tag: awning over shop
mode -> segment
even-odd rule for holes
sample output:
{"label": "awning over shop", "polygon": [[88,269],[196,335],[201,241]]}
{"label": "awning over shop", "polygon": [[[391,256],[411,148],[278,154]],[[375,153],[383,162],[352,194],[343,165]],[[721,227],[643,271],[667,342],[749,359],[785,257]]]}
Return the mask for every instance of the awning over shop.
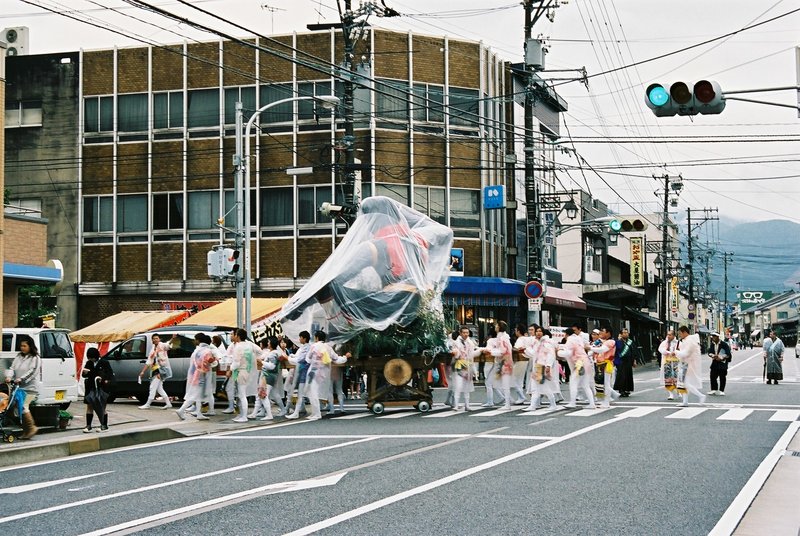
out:
{"label": "awning over shop", "polygon": [[750,333],[750,337],[758,337],[761,332],[760,328]]}
{"label": "awning over shop", "polygon": [[627,306],[623,308],[627,315],[632,316],[635,320],[657,324],[660,324],[660,320],[642,312]]}
{"label": "awning over shop", "polygon": [[708,334],[714,332],[707,327],[702,325],[697,328],[698,333]]}
{"label": "awning over shop", "polygon": [[[233,327],[237,325],[236,310],[236,298],[231,298],[197,313],[183,321],[180,325],[200,325]],[[253,324],[281,310],[288,298],[251,298],[251,323]]]}
{"label": "awning over shop", "polygon": [[798,322],[798,318],[792,318],[790,319],[786,318],[788,319],[784,319],[773,321],[772,324],[774,326],[783,326],[792,324],[796,324]]}
{"label": "awning over shop", "polygon": [[584,297],[583,300],[586,304],[587,308],[594,309],[621,311],[619,306],[595,300],[591,300]]}
{"label": "awning over shop", "polygon": [[583,296],[589,296],[593,298],[598,298],[606,300],[616,300],[630,298],[637,298],[645,294],[644,289],[639,287],[634,287],[625,283],[605,283],[601,284],[583,284]]}
{"label": "awning over shop", "polygon": [[588,305],[575,293],[565,289],[547,286],[543,303],[558,307],[586,310]]}
{"label": "awning over shop", "polygon": [[445,305],[463,305],[496,306],[517,307],[523,294],[525,284],[521,281],[504,278],[480,277],[466,276],[462,277],[450,277],[442,298]]}
{"label": "awning over shop", "polygon": [[123,341],[139,333],[158,328],[175,325],[190,315],[189,311],[123,311],[77,331],[70,333],[70,339],[76,343],[97,343]]}
{"label": "awning over shop", "polygon": [[57,268],[46,266],[30,265],[7,262],[3,262],[3,278],[13,280],[17,283],[57,283],[61,282],[63,278],[62,271]]}

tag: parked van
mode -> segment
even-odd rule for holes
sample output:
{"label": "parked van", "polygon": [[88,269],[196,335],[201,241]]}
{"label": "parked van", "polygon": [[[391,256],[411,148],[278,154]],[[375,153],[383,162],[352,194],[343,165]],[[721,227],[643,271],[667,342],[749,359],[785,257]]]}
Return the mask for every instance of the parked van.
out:
{"label": "parked van", "polygon": [[173,326],[149,331],[136,335],[113,348],[106,355],[115,373],[115,385],[110,399],[135,396],[141,403],[147,402],[149,387],[148,377],[147,373],[139,384],[139,374],[145,365],[148,356],[152,350],[152,336],[158,333],[162,342],[172,345],[168,353],[173,376],[163,384],[168,395],[182,398],[185,394],[185,388],[191,354],[195,351],[194,336],[198,333],[204,333],[210,337],[217,335],[221,337],[227,349],[230,344],[230,334],[232,328],[217,326]]}
{"label": "parked van", "polygon": [[66,409],[70,403],[78,400],[78,380],[76,376],[76,361],[68,335],[69,331],[65,329],[45,328],[4,328],[2,334],[2,350],[0,354],[0,370],[8,369],[19,351],[20,335],[28,335],[32,337],[41,357],[41,372],[38,398],[35,405],[40,406],[53,405]]}

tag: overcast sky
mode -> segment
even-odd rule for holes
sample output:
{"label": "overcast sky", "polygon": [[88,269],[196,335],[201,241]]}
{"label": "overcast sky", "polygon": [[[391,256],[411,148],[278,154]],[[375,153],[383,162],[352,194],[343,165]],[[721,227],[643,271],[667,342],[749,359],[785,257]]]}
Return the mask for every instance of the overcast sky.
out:
{"label": "overcast sky", "polygon": [[[586,69],[590,75],[588,91],[580,82],[559,83],[558,91],[570,104],[565,119],[577,151],[597,171],[569,169],[558,174],[567,187],[586,187],[621,213],[632,213],[634,209],[620,201],[627,201],[643,212],[657,210],[655,174],[681,174],[687,182],[678,210],[718,207],[722,215],[742,220],[785,219],[800,223],[800,121],[796,110],[730,101],[721,115],[656,119],[644,104],[644,87],[651,82],[695,81],[704,78],[718,80],[724,91],[797,85],[795,48],[800,42],[800,11],[736,35],[611,74],[591,77],[603,71],[660,56],[799,9],[800,0],[571,0],[556,10],[554,23],[542,18],[533,31],[549,39],[548,69]],[[211,39],[215,36],[193,32],[185,26],[132,7],[119,0],[0,0],[0,27],[29,26],[32,54],[142,44],[117,34],[45,11],[41,5],[63,12],[76,11],[75,16],[155,42],[172,43],[190,39]],[[369,19],[375,26],[482,41],[510,61],[522,60],[523,7],[513,0],[384,0],[404,16],[397,18]],[[194,4],[262,34],[304,31],[306,24],[339,20],[335,0],[191,0]],[[157,5],[235,35],[247,35],[172,0],[148,0]],[[796,91],[751,94],[744,97],[796,105]],[[544,78],[573,78],[574,72],[544,72]],[[577,165],[579,160],[566,155],[560,157],[566,168]]]}

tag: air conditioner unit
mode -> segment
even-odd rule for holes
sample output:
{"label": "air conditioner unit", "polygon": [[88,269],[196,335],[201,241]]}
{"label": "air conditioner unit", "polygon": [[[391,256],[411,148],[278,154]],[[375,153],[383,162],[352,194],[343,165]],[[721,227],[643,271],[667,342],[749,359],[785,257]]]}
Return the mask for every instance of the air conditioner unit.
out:
{"label": "air conditioner unit", "polygon": [[0,39],[7,43],[6,55],[9,56],[25,55],[29,54],[29,28],[22,26],[20,27],[12,27],[3,29]]}

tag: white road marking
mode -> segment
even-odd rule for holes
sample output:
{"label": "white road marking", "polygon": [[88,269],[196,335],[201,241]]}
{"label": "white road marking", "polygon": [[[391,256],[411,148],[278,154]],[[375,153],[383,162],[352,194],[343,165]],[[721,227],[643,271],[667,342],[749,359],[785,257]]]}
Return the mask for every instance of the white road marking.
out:
{"label": "white road marking", "polygon": [[145,525],[156,521],[181,515],[189,512],[200,511],[219,504],[258,494],[262,496],[335,485],[348,473],[343,472],[323,479],[311,479],[299,481],[277,483],[224,496],[149,516],[83,534],[82,536],[101,536]]}
{"label": "white road marking", "polygon": [[548,407],[531,411],[522,411],[517,415],[523,417],[528,416],[540,416],[547,415],[559,412],[568,409],[570,409],[563,406],[560,406],[553,409]]}
{"label": "white road marking", "polygon": [[541,420],[528,424],[528,426],[535,426],[540,425],[547,422],[552,421],[557,419],[554,417],[550,417],[552,418],[549,418]]}
{"label": "white road marking", "polygon": [[446,411],[441,411],[424,415],[423,414],[423,418],[443,418],[450,417],[454,415],[462,414],[467,413],[463,411],[449,410]]}
{"label": "white road marking", "polygon": [[786,448],[800,428],[800,422],[792,422],[771,450],[724,513],[713,529],[709,532],[709,536],[730,536],[738,526],[745,513],[761,489],[777,463],[783,455]]}
{"label": "white road marking", "polygon": [[101,502],[107,500],[141,493],[163,488],[170,486],[217,476],[237,471],[319,452],[332,450],[374,440],[374,438],[364,438],[349,442],[297,452],[285,455],[209,472],[160,483],[95,497],[22,513],[0,518],[0,524],[76,507]]}
{"label": "white road marking", "polygon": [[755,354],[736,364],[728,367],[728,373],[733,370],[743,365],[753,359],[762,355],[763,354],[759,351],[755,351],[757,352]]}
{"label": "white road marking", "polygon": [[397,419],[406,417],[414,415],[420,413],[417,411],[399,411],[383,415],[376,417],[379,419]]}
{"label": "white road marking", "polygon": [[331,419],[336,421],[343,420],[351,420],[358,419],[371,416],[374,413],[370,412],[363,412],[361,413],[357,413],[334,417]]}
{"label": "white road marking", "polygon": [[98,473],[66,478],[50,481],[5,488],[0,488],[0,494],[18,494],[37,490],[62,484],[95,477],[115,472],[113,471],[107,471]]}
{"label": "white road marking", "polygon": [[581,429],[561,437],[538,444],[516,452],[467,469],[457,473],[393,495],[306,526],[286,534],[285,536],[304,536],[330,527],[411,497],[459,480],[525,456],[543,449],[566,441],[611,424],[620,422],[624,419],[610,419]]}
{"label": "white road marking", "polygon": [[471,415],[471,416],[476,417],[492,416],[496,416],[515,411],[519,411],[522,407],[513,407],[507,409],[503,408],[482,412]]}
{"label": "white road marking", "polygon": [[797,421],[800,417],[800,410],[778,410],[770,417],[769,421],[790,422]]}
{"label": "white road marking", "polygon": [[566,415],[573,417],[589,417],[599,415],[613,408],[598,408],[600,407],[594,409],[590,408],[585,409],[574,412],[569,413]]}
{"label": "white road marking", "polygon": [[701,407],[695,408],[688,407],[679,410],[665,417],[669,419],[691,419],[705,412],[708,408]]}
{"label": "white road marking", "polygon": [[743,420],[755,410],[740,408],[732,409],[727,411],[716,419],[718,420],[722,420],[739,421]]}
{"label": "white road marking", "polygon": [[660,410],[662,408],[656,407],[638,407],[618,415],[618,417],[630,417],[637,418],[645,416]]}

